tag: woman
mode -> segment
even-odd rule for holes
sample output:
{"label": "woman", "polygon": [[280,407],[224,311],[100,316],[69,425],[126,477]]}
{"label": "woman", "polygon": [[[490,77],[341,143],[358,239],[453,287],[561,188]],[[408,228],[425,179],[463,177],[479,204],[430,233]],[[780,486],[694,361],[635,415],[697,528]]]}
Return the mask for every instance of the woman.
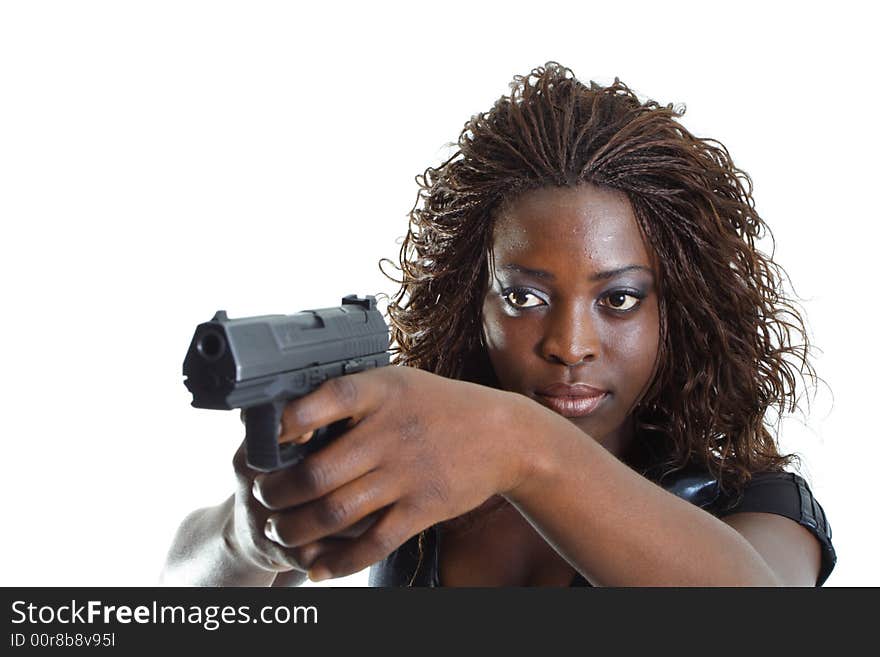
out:
{"label": "woman", "polygon": [[421,190],[401,252],[402,287],[389,307],[397,366],[341,377],[286,407],[280,440],[306,441],[314,429],[350,416],[350,431],[290,470],[260,476],[246,466],[242,447],[233,459],[240,487],[224,505],[192,513],[182,525],[166,565],[166,579],[215,584],[297,584],[306,570],[313,580],[347,575],[371,566],[372,585],[816,585],[824,582],[836,561],[825,516],[803,479],[783,469],[796,457],[780,454],[764,420],[768,408],[796,409],[794,354],[802,372],[814,378],[801,317],[777,287],[781,269],[754,246],[766,227],[755,210],[748,176],[734,167],[723,145],[692,136],[676,120],[682,113],[638,98],[623,84],[583,86],[567,68],[551,63],[515,80],[510,94],[466,124],[454,156],[418,179]]}

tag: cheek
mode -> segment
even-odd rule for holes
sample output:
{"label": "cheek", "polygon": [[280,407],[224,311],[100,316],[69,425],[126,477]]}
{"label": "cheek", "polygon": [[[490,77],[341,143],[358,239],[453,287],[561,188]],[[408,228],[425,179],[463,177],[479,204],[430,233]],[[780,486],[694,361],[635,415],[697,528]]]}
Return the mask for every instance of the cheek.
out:
{"label": "cheek", "polygon": [[641,387],[652,377],[659,349],[659,338],[660,334],[657,308],[655,303],[645,309],[637,323],[633,323],[619,333],[614,341],[614,348],[616,352],[615,361],[621,363],[631,379],[634,386]]}
{"label": "cheek", "polygon": [[492,351],[503,347],[506,340],[502,319],[499,313],[489,301],[484,301],[482,312],[482,327],[485,345]]}
{"label": "cheek", "polygon": [[489,358],[500,384],[507,390],[517,390],[519,382],[527,369],[528,354],[532,352],[534,342],[522,325],[515,325],[515,318],[511,318],[498,309],[486,303],[483,310],[483,326],[484,338]]}
{"label": "cheek", "polygon": [[617,357],[626,357],[626,360],[642,361],[656,354],[659,336],[659,332],[649,325],[638,324],[622,327],[618,326],[614,327],[615,332],[610,335],[606,344],[614,351]]}

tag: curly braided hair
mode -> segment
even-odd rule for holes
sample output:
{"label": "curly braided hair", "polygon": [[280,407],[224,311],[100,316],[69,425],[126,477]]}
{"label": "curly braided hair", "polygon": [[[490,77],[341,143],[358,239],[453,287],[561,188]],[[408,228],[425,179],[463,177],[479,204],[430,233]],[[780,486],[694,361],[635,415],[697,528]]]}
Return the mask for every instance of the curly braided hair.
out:
{"label": "curly braided hair", "polygon": [[481,310],[488,279],[488,262],[495,209],[525,191],[548,186],[573,186],[586,181],[626,193],[644,236],[659,262],[660,347],[655,377],[633,413],[637,435],[652,434],[654,476],[658,478],[696,463],[717,476],[722,488],[739,494],[754,473],[781,470],[798,456],[780,453],[767,424],[767,411],[774,409],[781,415],[797,410],[796,374],[818,379],[808,357],[810,346],[802,316],[781,287],[786,272],[755,244],[771,231],[755,210],[750,177],[735,166],[726,148],[717,140],[695,137],[678,122],[685,109],[641,100],[617,77],[610,86],[579,82],[570,69],[551,61],[523,76],[514,76],[509,95],[502,96],[489,111],[475,115],[463,126],[454,155],[415,178],[420,189],[400,251],[401,281],[389,276],[400,288],[388,306],[394,363],[419,368],[441,375],[499,387],[480,340]]}

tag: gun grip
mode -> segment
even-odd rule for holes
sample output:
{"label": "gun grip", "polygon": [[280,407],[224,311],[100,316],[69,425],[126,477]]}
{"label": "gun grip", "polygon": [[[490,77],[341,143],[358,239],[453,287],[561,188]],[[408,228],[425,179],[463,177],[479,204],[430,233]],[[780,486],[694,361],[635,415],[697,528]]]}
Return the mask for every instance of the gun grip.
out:
{"label": "gun grip", "polygon": [[262,472],[270,472],[296,464],[306,456],[318,450],[347,430],[349,417],[316,430],[311,439],[304,444],[287,443],[282,446],[278,441],[282,414],[287,401],[279,400],[249,408],[245,412],[247,461],[249,466]]}

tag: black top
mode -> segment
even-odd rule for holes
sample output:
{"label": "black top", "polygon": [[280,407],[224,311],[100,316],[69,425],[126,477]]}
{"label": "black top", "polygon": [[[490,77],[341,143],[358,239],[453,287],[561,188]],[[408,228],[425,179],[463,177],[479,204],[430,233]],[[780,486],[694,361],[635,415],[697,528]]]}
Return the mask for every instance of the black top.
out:
{"label": "black top", "polygon": [[[715,477],[693,469],[679,472],[659,482],[664,488],[720,518],[738,512],[756,512],[773,513],[787,517],[806,527],[820,541],[822,561],[816,586],[822,586],[836,564],[836,554],[831,541],[831,530],[822,508],[815,499],[805,481],[794,473],[784,472],[755,475],[738,500],[722,495]],[[439,586],[439,532],[435,525],[427,530],[423,545],[423,558],[419,566],[418,535],[413,537],[384,559],[370,567],[369,586]],[[592,586],[578,573],[570,586]]]}

